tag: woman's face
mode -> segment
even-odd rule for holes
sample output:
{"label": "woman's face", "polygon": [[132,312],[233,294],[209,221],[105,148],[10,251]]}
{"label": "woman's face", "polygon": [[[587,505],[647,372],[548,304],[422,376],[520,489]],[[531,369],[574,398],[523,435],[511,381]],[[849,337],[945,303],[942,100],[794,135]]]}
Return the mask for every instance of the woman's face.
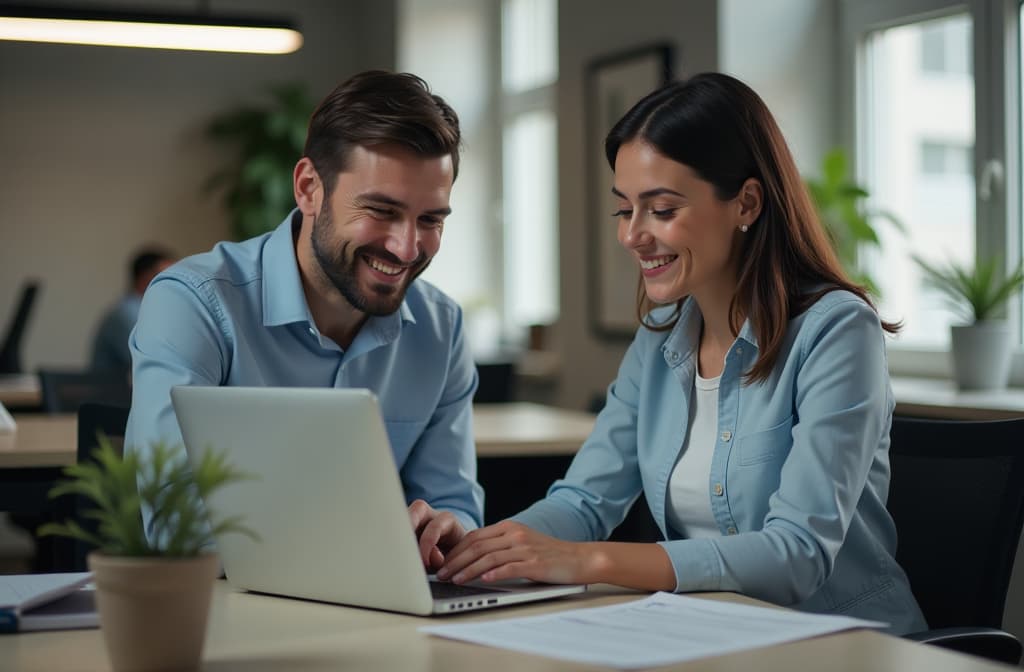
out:
{"label": "woman's face", "polygon": [[640,139],[621,145],[616,156],[613,192],[617,199],[618,241],[633,254],[639,265],[648,297],[658,303],[672,303],[688,295],[716,295],[725,292],[731,295],[736,283],[737,253],[741,226],[754,220],[742,202],[744,190],[732,200],[723,201],[716,197],[713,184],[702,179],[688,166],[668,158]]}

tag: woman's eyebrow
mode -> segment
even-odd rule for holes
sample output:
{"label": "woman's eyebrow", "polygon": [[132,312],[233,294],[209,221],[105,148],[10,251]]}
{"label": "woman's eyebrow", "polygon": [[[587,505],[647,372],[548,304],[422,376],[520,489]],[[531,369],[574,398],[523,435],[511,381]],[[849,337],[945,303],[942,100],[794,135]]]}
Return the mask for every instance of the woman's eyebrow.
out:
{"label": "woman's eyebrow", "polygon": [[[648,190],[643,192],[638,195],[638,200],[646,200],[658,196],[667,194],[682,197],[686,197],[682,194],[666,187],[660,187]],[[611,190],[615,196],[628,200],[624,194],[614,187]]]}

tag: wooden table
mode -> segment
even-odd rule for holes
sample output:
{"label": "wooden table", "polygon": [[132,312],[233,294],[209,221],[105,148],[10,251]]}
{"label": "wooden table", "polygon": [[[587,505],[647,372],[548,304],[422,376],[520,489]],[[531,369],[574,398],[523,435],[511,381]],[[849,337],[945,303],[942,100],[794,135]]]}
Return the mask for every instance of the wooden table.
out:
{"label": "wooden table", "polygon": [[[528,403],[482,404],[474,407],[474,430],[478,457],[511,457],[545,455],[573,455],[591,432],[595,415]],[[0,434],[0,469],[32,467],[59,467],[74,463],[76,458],[77,422],[74,415],[50,415],[16,414],[17,430],[14,434]]]}
{"label": "wooden table", "polygon": [[0,379],[0,403],[9,408],[17,408],[36,407],[40,406],[42,398],[40,384],[38,376],[34,374],[1,374]]}
{"label": "wooden table", "polygon": [[[349,670],[400,670],[413,672],[514,671],[596,670],[607,669],[433,637],[417,631],[425,624],[468,622],[542,614],[561,610],[608,605],[641,598],[643,594],[605,586],[595,586],[588,593],[543,603],[508,607],[475,614],[427,618],[238,592],[219,580],[215,589],[202,668],[216,672],[296,670],[307,672]],[[685,671],[791,672],[795,670],[874,671],[985,672],[1012,669],[975,658],[865,630],[856,630],[661,668]],[[66,672],[110,670],[100,629],[0,635],[0,659],[4,670],[12,672]],[[727,593],[698,594],[699,598],[759,604],[751,599]]]}

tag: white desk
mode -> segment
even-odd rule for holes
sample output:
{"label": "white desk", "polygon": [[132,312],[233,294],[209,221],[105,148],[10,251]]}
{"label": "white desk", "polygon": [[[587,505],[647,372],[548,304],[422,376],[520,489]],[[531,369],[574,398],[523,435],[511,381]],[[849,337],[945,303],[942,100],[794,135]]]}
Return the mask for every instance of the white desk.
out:
{"label": "white desk", "polygon": [[893,377],[891,381],[896,402],[896,414],[951,419],[980,420],[1006,419],[1024,417],[1024,389],[1016,388],[986,391],[959,391],[951,380],[926,378]]}
{"label": "white desk", "polygon": [[[611,604],[641,597],[639,593],[599,585],[588,594],[534,605],[515,606],[473,614],[430,619],[319,603],[234,592],[225,582],[217,582],[202,669],[219,672],[398,670],[410,672],[513,671],[595,670],[604,669],[428,636],[417,631],[420,625],[440,622],[449,623],[533,615],[551,611]],[[663,668],[690,671],[789,672],[808,669],[859,672],[866,671],[993,672],[1010,669],[973,658],[870,631],[852,631]],[[99,629],[0,636],[0,660],[6,672],[96,672],[110,669]],[[756,603],[749,599],[727,593],[706,593],[703,598]]]}

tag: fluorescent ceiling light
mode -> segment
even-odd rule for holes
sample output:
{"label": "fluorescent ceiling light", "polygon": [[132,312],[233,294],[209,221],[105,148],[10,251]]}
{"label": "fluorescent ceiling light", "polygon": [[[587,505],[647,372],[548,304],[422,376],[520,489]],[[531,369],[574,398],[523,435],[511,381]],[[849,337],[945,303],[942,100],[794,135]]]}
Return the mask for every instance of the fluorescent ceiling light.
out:
{"label": "fluorescent ceiling light", "polygon": [[87,10],[25,6],[0,6],[0,40],[149,48],[273,54],[292,53],[302,46],[303,38],[294,25],[285,20],[230,17],[205,13],[187,14],[164,14],[103,10]]}

